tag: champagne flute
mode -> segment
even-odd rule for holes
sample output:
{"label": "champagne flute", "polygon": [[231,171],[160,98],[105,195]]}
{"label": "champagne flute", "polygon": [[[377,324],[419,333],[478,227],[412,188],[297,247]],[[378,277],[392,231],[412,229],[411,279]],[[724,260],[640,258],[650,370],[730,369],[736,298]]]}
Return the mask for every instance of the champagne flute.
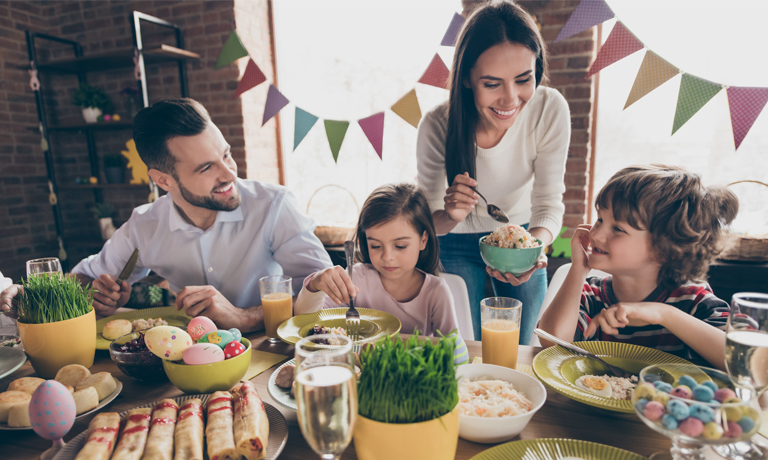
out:
{"label": "champagne flute", "polygon": [[61,264],[58,258],[43,258],[26,261],[26,266],[27,276],[29,277],[35,275],[58,273],[58,274],[62,274]]}
{"label": "champagne flute", "polygon": [[311,448],[324,460],[336,460],[350,443],[357,414],[357,399],[352,342],[348,337],[332,334],[322,334],[305,337],[297,343],[295,348],[296,366],[296,386],[297,417],[301,431]]}

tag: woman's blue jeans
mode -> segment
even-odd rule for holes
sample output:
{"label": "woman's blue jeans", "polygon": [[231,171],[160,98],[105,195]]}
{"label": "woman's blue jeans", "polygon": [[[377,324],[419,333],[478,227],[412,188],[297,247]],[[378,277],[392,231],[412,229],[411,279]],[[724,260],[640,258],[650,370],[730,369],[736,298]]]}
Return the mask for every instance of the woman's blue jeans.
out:
{"label": "woman's blue jeans", "polygon": [[[480,304],[485,295],[486,265],[482,259],[479,250],[479,239],[490,233],[472,233],[470,234],[449,234],[438,237],[440,248],[440,259],[445,271],[462,277],[467,285],[475,340],[481,340]],[[513,298],[522,301],[522,311],[520,337],[520,344],[527,345],[530,341],[547,288],[547,277],[545,268],[534,272],[528,281],[519,286],[501,282],[493,278],[491,280],[495,296]]]}

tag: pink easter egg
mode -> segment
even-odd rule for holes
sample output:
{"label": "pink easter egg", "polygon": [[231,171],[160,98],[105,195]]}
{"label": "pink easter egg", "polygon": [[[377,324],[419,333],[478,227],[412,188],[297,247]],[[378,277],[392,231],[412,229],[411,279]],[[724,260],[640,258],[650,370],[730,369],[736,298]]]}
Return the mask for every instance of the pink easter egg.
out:
{"label": "pink easter egg", "polygon": [[241,342],[235,341],[231,341],[233,342],[228,343],[224,349],[225,359],[230,359],[240,355],[245,352],[246,348]]}
{"label": "pink easter egg", "polygon": [[32,395],[29,406],[29,416],[33,430],[44,439],[55,440],[63,438],[71,429],[76,415],[76,406],[73,396],[64,385],[55,380],[48,380],[38,386]]}
{"label": "pink easter egg", "polygon": [[210,364],[222,361],[226,358],[223,351],[218,345],[207,343],[201,343],[197,344],[193,344],[183,352],[183,360],[185,364],[192,365]]}
{"label": "pink easter egg", "polygon": [[726,400],[731,398],[735,398],[736,396],[735,392],[729,388],[721,388],[714,392],[714,399],[722,404]]}
{"label": "pink easter egg", "polygon": [[194,342],[196,342],[203,336],[210,332],[216,331],[218,329],[214,322],[208,318],[203,316],[199,316],[192,319],[188,325],[187,331]]}
{"label": "pink easter egg", "polygon": [[702,421],[696,418],[692,417],[687,417],[679,426],[680,431],[687,436],[694,438],[698,437],[702,434],[704,429],[704,425]]}

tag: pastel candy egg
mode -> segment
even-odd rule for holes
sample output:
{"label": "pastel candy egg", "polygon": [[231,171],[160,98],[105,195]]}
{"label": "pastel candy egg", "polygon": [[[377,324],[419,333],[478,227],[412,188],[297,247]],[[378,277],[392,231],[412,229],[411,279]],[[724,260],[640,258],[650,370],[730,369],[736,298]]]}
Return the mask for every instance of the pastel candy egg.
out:
{"label": "pastel candy egg", "polygon": [[73,396],[64,385],[54,380],[48,380],[38,386],[36,390],[32,393],[29,405],[29,416],[33,430],[40,436],[49,440],[62,439],[71,429],[76,415],[76,406]]}
{"label": "pastel candy egg", "polygon": [[222,361],[225,359],[223,350],[215,344],[203,343],[197,343],[199,344],[194,344],[183,351],[183,360],[185,364],[192,365],[197,365],[210,364]]}
{"label": "pastel candy egg", "polygon": [[742,436],[743,430],[741,426],[737,422],[729,421],[727,423],[727,429],[724,431],[723,436],[731,438],[738,438]]}
{"label": "pastel candy egg", "polygon": [[660,375],[656,374],[646,374],[644,377],[644,382],[653,383],[655,384],[655,382],[660,381],[662,377]]}
{"label": "pastel candy egg", "polygon": [[240,355],[245,352],[246,348],[242,343],[236,341],[232,341],[225,346],[224,351],[225,359],[233,358]]}
{"label": "pastel candy egg", "polygon": [[714,392],[718,390],[718,388],[717,384],[710,380],[706,380],[701,383],[701,385],[706,386],[712,390]]}
{"label": "pastel candy egg", "polygon": [[644,416],[650,420],[655,421],[661,419],[664,414],[664,407],[658,402],[654,401],[650,401],[645,405],[644,412]]}
{"label": "pastel candy egg", "polygon": [[722,402],[726,405],[723,409],[727,420],[730,421],[736,422],[741,419],[743,415],[742,406],[730,405],[733,404],[740,404],[743,402],[737,398],[729,398]]}
{"label": "pastel candy egg", "polygon": [[736,423],[742,428],[743,432],[748,433],[754,429],[755,427],[755,423],[751,418],[744,416]]}
{"label": "pastel candy egg", "polygon": [[659,391],[661,391],[665,393],[670,393],[673,388],[672,385],[666,382],[660,381],[656,381],[658,382],[654,382],[655,388]]}
{"label": "pastel candy egg", "polygon": [[649,401],[647,399],[641,398],[635,402],[635,406],[638,412],[644,413],[644,410],[646,406]]}
{"label": "pastel candy egg", "polygon": [[751,419],[756,422],[760,416],[760,414],[754,408],[750,407],[742,407],[742,415]]}
{"label": "pastel candy egg", "polygon": [[696,418],[700,420],[705,424],[714,421],[714,411],[709,407],[703,404],[694,403],[689,408],[690,412],[690,416]]}
{"label": "pastel candy egg", "polygon": [[660,403],[664,406],[669,402],[670,398],[670,397],[667,393],[661,392],[657,392],[653,397],[653,401],[656,401]]}
{"label": "pastel candy egg", "polygon": [[679,385],[670,391],[670,395],[678,397],[684,399],[691,399],[692,393],[689,387],[684,385]]}
{"label": "pastel candy egg", "polygon": [[184,350],[193,344],[191,337],[187,332],[178,327],[172,326],[156,326],[145,333],[145,343],[152,353],[164,360],[176,361],[182,359]]}
{"label": "pastel candy egg", "polygon": [[232,334],[234,342],[235,341],[240,342],[242,335],[238,328],[233,328],[228,331],[229,332]]}
{"label": "pastel candy egg", "polygon": [[728,388],[721,388],[716,390],[714,394],[714,399],[721,403],[727,399],[737,397],[734,391]]}
{"label": "pastel candy egg", "polygon": [[690,411],[688,405],[681,401],[673,399],[668,402],[666,408],[669,413],[678,420],[682,420],[686,418],[690,415]]}
{"label": "pastel candy egg", "polygon": [[194,342],[197,342],[201,337],[210,332],[216,331],[217,327],[213,321],[206,317],[202,316],[198,316],[191,320],[187,327],[187,331]]}
{"label": "pastel candy egg", "polygon": [[210,332],[205,335],[198,340],[198,343],[212,343],[217,345],[223,349],[226,345],[234,340],[233,335],[229,331],[223,330],[215,330],[217,331]]}
{"label": "pastel candy egg", "polygon": [[702,385],[698,385],[693,388],[692,393],[694,399],[698,401],[707,402],[713,399],[714,395],[714,391],[710,388],[706,386]]}
{"label": "pastel candy egg", "polygon": [[695,379],[688,375],[684,375],[679,378],[677,385],[679,386],[682,385],[689,387],[687,388],[692,388],[698,385],[698,383]]}
{"label": "pastel candy egg", "polygon": [[707,439],[712,440],[716,440],[720,439],[723,435],[723,428],[718,424],[713,422],[709,422],[704,425],[703,436]]}
{"label": "pastel candy egg", "polygon": [[672,415],[668,414],[664,414],[661,419],[661,422],[664,427],[669,430],[674,430],[678,428],[678,421]]}
{"label": "pastel candy egg", "polygon": [[653,399],[652,398],[656,392],[656,390],[652,383],[642,383],[636,387],[635,392],[635,398]]}
{"label": "pastel candy egg", "polygon": [[681,432],[687,436],[694,438],[701,436],[704,428],[704,425],[701,420],[693,417],[689,417],[680,423],[679,428]]}

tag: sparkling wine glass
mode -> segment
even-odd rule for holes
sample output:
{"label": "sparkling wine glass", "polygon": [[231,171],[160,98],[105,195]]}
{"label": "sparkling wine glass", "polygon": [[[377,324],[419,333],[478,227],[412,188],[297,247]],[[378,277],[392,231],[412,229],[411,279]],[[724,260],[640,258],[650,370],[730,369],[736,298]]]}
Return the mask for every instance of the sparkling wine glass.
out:
{"label": "sparkling wine glass", "polygon": [[297,343],[295,348],[296,368],[296,389],[297,417],[301,431],[310,447],[324,460],[336,460],[350,443],[357,414],[357,399],[352,342],[348,337],[332,334],[322,334],[305,337]]}
{"label": "sparkling wine glass", "polygon": [[[752,391],[761,394],[768,386],[768,294],[756,293],[737,293],[732,296],[731,308],[726,329],[726,345],[725,354],[727,371],[733,383],[744,391]],[[748,440],[746,441],[715,447],[716,452],[729,459],[740,460],[763,459],[767,454],[757,445]]]}
{"label": "sparkling wine glass", "polygon": [[26,266],[27,276],[56,273],[60,274],[62,273],[61,264],[58,258],[43,258],[26,261]]}

